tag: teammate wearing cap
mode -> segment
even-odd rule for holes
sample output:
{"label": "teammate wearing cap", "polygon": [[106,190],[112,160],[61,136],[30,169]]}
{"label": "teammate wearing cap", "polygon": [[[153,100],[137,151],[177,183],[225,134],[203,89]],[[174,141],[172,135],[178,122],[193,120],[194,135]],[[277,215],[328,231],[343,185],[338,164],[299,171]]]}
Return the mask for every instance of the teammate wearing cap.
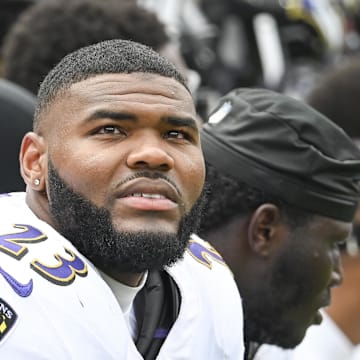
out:
{"label": "teammate wearing cap", "polygon": [[[358,299],[360,295],[360,208],[359,206],[354,220],[352,235],[344,245],[340,247],[340,251],[344,278],[342,285],[333,291],[331,305],[322,311],[323,320],[320,326],[313,326],[308,330],[304,339],[295,349],[285,350],[275,346],[268,345],[262,346],[256,356],[256,360],[356,360],[360,360],[360,311]],[[360,146],[360,122],[358,116],[360,109],[360,104],[356,95],[360,92],[360,84],[358,80],[360,73],[360,58],[356,56],[338,67],[334,68],[319,80],[316,86],[308,96],[307,101],[311,106],[325,115],[344,130],[356,144]]]}
{"label": "teammate wearing cap", "polygon": [[202,130],[202,145],[208,168],[207,180],[211,187],[206,215],[202,223],[200,235],[211,243],[222,255],[232,270],[243,300],[245,325],[245,338],[248,359],[253,356],[258,345],[264,343],[276,344],[285,348],[292,348],[302,341],[308,326],[321,323],[321,315],[318,310],[330,303],[330,288],[342,282],[342,274],[338,247],[349,235],[359,195],[358,182],[360,178],[360,152],[342,130],[314,109],[292,98],[263,89],[236,89],[223,97]]}

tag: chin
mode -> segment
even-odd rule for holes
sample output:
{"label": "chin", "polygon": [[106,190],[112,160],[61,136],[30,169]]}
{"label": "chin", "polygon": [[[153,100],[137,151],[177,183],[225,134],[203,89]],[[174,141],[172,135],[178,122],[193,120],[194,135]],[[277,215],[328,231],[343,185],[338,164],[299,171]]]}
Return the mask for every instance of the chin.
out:
{"label": "chin", "polygon": [[157,234],[165,233],[168,234],[176,234],[178,229],[179,224],[170,223],[166,221],[160,221],[157,219],[150,219],[146,221],[141,219],[138,221],[126,221],[122,220],[120,223],[113,222],[113,226],[116,231],[121,232],[125,232],[130,234],[142,232]]}
{"label": "chin", "polygon": [[285,349],[292,349],[299,345],[301,343],[305,336],[306,332],[306,330],[302,331],[299,331],[295,333],[294,331],[289,331],[286,336],[277,339],[276,343],[273,345],[277,345]]}
{"label": "chin", "polygon": [[[258,331],[258,335],[257,339],[252,339],[261,344],[266,344],[275,345],[282,348],[287,349],[292,349],[299,345],[302,341],[305,336],[308,325],[303,323],[290,321],[285,324],[280,321],[276,324],[266,324],[267,331],[260,333]],[[265,327],[262,328],[265,329]]]}

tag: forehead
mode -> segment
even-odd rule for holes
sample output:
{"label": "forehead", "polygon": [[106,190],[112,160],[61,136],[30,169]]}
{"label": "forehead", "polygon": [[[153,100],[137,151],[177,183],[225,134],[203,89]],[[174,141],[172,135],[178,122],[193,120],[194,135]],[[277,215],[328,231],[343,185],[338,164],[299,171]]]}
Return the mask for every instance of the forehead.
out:
{"label": "forehead", "polygon": [[[57,124],[65,125],[68,114],[74,120],[72,115],[76,113],[78,119],[90,112],[95,110],[100,107],[115,110],[124,110],[136,113],[140,116],[153,113],[164,114],[175,114],[178,116],[191,117],[196,118],[196,113],[194,103],[190,94],[184,86],[174,79],[155,74],[141,73],[133,73],[129,74],[103,74],[94,76],[82,81],[72,84],[70,88],[61,93],[53,102],[49,108],[48,114],[50,118],[57,116]],[[57,125],[51,124],[52,127]]]}
{"label": "forehead", "polygon": [[124,85],[132,85],[136,88],[137,87],[141,88],[145,84],[154,81],[161,87],[170,88],[174,88],[180,87],[187,91],[185,87],[180,83],[176,80],[172,78],[153,73],[134,72],[132,73],[110,73],[94,75],[84,80],[75,83],[70,86],[74,89],[79,88],[85,86],[89,86],[99,84],[105,84],[114,82],[118,82]]}
{"label": "forehead", "polygon": [[121,95],[121,101],[146,102],[148,97],[150,103],[155,102],[157,98],[159,103],[170,104],[178,103],[177,107],[189,110],[194,110],[194,104],[191,95],[183,85],[174,79],[155,74],[141,73],[132,73],[128,74],[108,74],[98,75],[74,84],[69,89],[70,96],[78,96],[84,98],[88,98],[89,101],[110,101],[115,99]]}

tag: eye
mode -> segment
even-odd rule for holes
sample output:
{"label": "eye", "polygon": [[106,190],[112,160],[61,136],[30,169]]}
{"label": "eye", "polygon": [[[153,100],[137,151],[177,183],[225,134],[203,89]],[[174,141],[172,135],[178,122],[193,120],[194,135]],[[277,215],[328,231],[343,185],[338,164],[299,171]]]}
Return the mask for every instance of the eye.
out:
{"label": "eye", "polygon": [[193,142],[193,138],[188,132],[181,130],[170,130],[165,134],[165,138],[171,139],[184,140],[188,141]]}
{"label": "eye", "polygon": [[105,125],[99,126],[93,130],[91,134],[97,136],[102,139],[112,139],[116,140],[117,139],[121,139],[126,138],[128,134],[126,130],[116,125],[108,124],[109,125]]}
{"label": "eye", "polygon": [[183,132],[172,130],[167,133],[167,137],[172,138],[184,138],[185,136]]}
{"label": "eye", "polygon": [[104,126],[98,129],[97,133],[100,134],[124,134],[125,136],[125,132],[121,129],[118,128],[118,127],[110,125],[106,125],[108,126]]}

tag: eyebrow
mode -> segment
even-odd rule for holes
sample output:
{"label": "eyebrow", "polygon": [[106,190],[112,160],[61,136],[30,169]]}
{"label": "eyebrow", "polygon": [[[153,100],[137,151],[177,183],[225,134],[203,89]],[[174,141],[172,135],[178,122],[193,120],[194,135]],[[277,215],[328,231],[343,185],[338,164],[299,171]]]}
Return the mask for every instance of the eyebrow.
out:
{"label": "eyebrow", "polygon": [[106,118],[110,119],[119,120],[137,120],[136,116],[132,114],[124,112],[116,112],[105,110],[98,110],[91,114],[91,116],[86,120],[92,122],[93,121],[101,119],[106,119]]}
{"label": "eyebrow", "polygon": [[[139,119],[136,115],[125,112],[116,112],[105,110],[98,110],[93,113],[86,121],[95,121],[101,119],[107,119],[105,118],[116,120],[129,120],[136,121]],[[161,121],[171,125],[178,126],[182,126],[189,127],[197,131],[198,131],[198,126],[196,122],[193,118],[189,117],[184,117],[166,116],[161,118]]]}
{"label": "eyebrow", "polygon": [[187,117],[185,118],[181,117],[177,117],[169,116],[171,117],[166,117],[162,118],[162,121],[175,126],[181,126],[190,127],[195,130],[198,130],[198,127],[196,121],[192,118]]}

